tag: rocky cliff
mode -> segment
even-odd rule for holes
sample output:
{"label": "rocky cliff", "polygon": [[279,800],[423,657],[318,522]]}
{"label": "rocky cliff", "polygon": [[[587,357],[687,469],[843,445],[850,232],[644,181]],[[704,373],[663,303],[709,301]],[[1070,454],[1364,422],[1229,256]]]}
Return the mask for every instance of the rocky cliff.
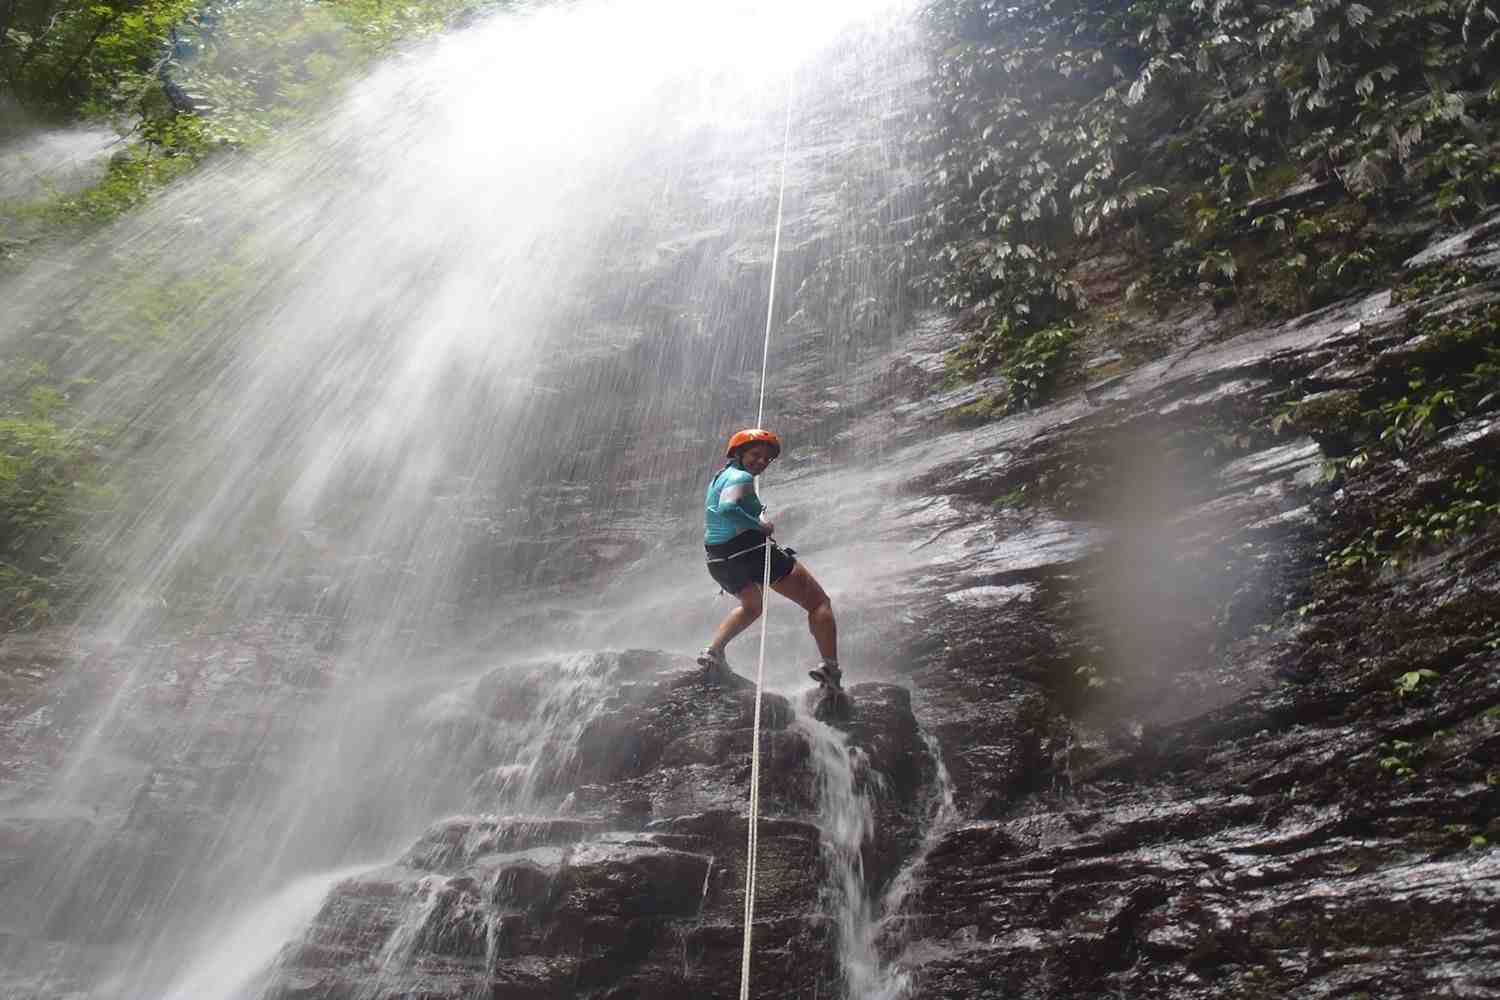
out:
{"label": "rocky cliff", "polygon": [[[525,770],[529,801],[553,803],[549,815],[494,812],[513,787],[514,761],[500,761],[501,781],[480,777],[473,804],[490,810],[447,819],[428,830],[397,862],[341,883],[333,890],[303,942],[284,956],[269,997],[444,996],[570,997],[729,996],[738,991],[747,832],[744,793],[748,777],[754,687],[733,676],[705,680],[695,666],[656,653],[598,657],[581,668],[607,677],[611,693],[590,707],[575,744],[557,747]],[[934,770],[902,689],[866,683],[854,691],[864,706],[854,745],[825,725],[796,718],[786,699],[773,694],[764,703],[762,821],[758,843],[756,953],[751,973],[758,989],[786,996],[830,995],[842,980],[840,916],[853,901],[841,898],[836,869],[853,864],[871,887],[890,881],[896,865],[920,838],[924,801]],[[526,701],[512,669],[479,688],[493,712],[510,713]],[[883,830],[881,838],[838,844],[839,801]]]}
{"label": "rocky cliff", "polygon": [[[829,455],[877,435],[889,537],[912,556],[908,568],[839,597],[863,628],[848,666],[858,710],[841,731],[816,721],[793,687],[767,696],[755,995],[966,997],[1480,996],[1500,990],[1500,863],[1489,846],[1499,835],[1496,526],[1439,537],[1372,571],[1347,559],[1354,541],[1455,469],[1492,455],[1500,425],[1491,412],[1410,445],[1395,462],[1328,471],[1349,449],[1350,421],[1330,417],[1324,399],[1368,409],[1386,382],[1422,366],[1465,367],[1473,339],[1429,325],[1456,316],[1491,338],[1497,252],[1491,225],[1460,233],[1423,236],[1408,275],[1462,268],[1462,287],[1414,280],[1270,327],[1236,329],[1210,313],[1182,312],[1135,332],[1171,342],[1150,361],[1102,355],[1086,392],[979,428],[955,426],[953,415],[986,386],[950,389],[941,378],[942,323],[929,317],[844,385],[843,417],[811,414],[790,433],[824,434]],[[262,995],[277,997],[728,997],[737,993],[751,696],[742,678],[707,679],[673,654],[633,651],[538,660],[423,689],[448,707],[425,722],[424,757],[399,769],[453,789],[422,803],[435,822],[398,854],[334,885],[310,926],[283,947]],[[141,650],[95,650],[83,663],[58,641],[6,639],[4,746],[13,807],[5,828],[6,879],[28,881],[49,839],[98,837],[91,898],[51,899],[7,928],[33,979],[6,983],[7,998],[66,996],[69,973],[45,960],[48,916],[162,892],[152,866],[222,833],[228,789],[284,782],[296,701],[334,679],[306,641],[241,635],[172,651],[173,669],[122,695],[141,701],[131,731],[111,734],[120,767],[94,816],[21,815],[87,712]],[[171,720],[210,709],[220,720],[212,746],[174,744]],[[371,748],[370,781],[390,763]]]}
{"label": "rocky cliff", "polygon": [[[1320,285],[1317,310],[1272,324],[1226,295],[1129,303],[1125,289],[1148,262],[1106,233],[1068,273],[1094,306],[1080,370],[1051,403],[998,416],[1003,378],[955,382],[949,353],[973,317],[912,312],[900,266],[919,195],[893,138],[909,125],[916,61],[855,57],[843,74],[800,97],[780,292],[793,307],[771,352],[775,425],[793,444],[768,486],[778,523],[836,597],[855,713],[832,726],[807,699],[800,621],[772,603],[774,663],[765,708],[754,995],[807,998],[1482,996],[1500,993],[1500,680],[1500,528],[1495,499],[1500,243],[1494,214],[1467,228],[1361,216],[1338,235],[1402,251],[1391,287],[1351,295]],[[684,654],[717,617],[696,551],[706,445],[753,401],[775,158],[756,137],[672,163],[669,207],[651,157],[629,184],[568,295],[508,437],[521,475],[472,488],[470,464],[431,483],[455,526],[437,600],[364,645],[344,614],[361,579],[393,584],[365,607],[365,625],[401,602],[417,563],[312,531],[226,534],[223,551],[264,556],[226,570],[205,556],[218,601],[186,602],[131,638],[60,629],[0,638],[0,999],[155,997],[374,998],[731,997],[737,995],[750,768],[749,635],[732,649],[739,676],[703,678]],[[186,439],[200,434],[173,401],[207,392],[172,366],[133,383]],[[139,230],[183,259],[216,248],[228,226],[141,221]],[[1295,186],[1255,211],[1348,208],[1328,181]],[[279,300],[257,280],[235,302],[271,314]],[[287,193],[269,184],[249,214],[276,215]],[[335,513],[374,503],[387,481],[376,477]],[[211,301],[183,324],[218,331],[222,309]],[[243,938],[233,930],[268,907],[280,917]],[[642,203],[668,219],[625,217]],[[293,907],[277,891],[310,885]]]}

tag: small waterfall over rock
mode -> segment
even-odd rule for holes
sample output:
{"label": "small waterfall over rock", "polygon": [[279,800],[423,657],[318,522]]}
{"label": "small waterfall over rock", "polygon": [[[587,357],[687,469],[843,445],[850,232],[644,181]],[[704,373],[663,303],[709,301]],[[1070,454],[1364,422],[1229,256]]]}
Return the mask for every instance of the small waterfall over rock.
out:
{"label": "small waterfall over rock", "polygon": [[848,996],[873,999],[900,996],[885,990],[874,946],[875,919],[866,884],[863,852],[874,831],[874,817],[869,796],[881,794],[882,776],[869,770],[868,759],[860,749],[849,746],[846,736],[823,723],[804,722],[812,748],[814,767],[818,775],[818,798],[824,845],[832,877],[825,891],[838,925],[842,963],[846,974]]}
{"label": "small waterfall over rock", "polygon": [[919,848],[878,894],[879,885],[867,878],[865,860],[878,832],[875,806],[894,792],[883,773],[873,768],[867,750],[851,743],[850,735],[817,720],[799,719],[798,726],[808,737],[817,784],[819,819],[829,876],[824,885],[824,905],[837,923],[845,995],[853,1000],[900,1000],[911,995],[911,978],[890,955],[904,942],[903,905],[927,852],[956,819],[951,784],[935,739],[928,733],[919,737],[933,773],[924,786],[924,800],[914,806],[927,815],[919,823],[922,833]]}
{"label": "small waterfall over rock", "polygon": [[[605,682],[601,699],[576,698],[578,671],[498,669],[459,695],[497,706],[524,703],[527,689],[543,704],[565,706],[537,735],[547,752],[536,756],[537,743],[491,748],[496,772],[529,774],[500,794],[484,776],[472,787],[470,811],[435,822],[394,860],[335,885],[305,933],[292,936],[261,995],[270,1000],[309,996],[467,996],[486,989],[547,996],[613,995],[617,993],[729,995],[737,981],[746,827],[744,780],[754,691],[740,678],[708,684],[687,659],[640,652],[599,655],[591,667]],[[796,721],[785,697],[766,695],[760,878],[761,913],[756,924],[755,979],[767,993],[789,996],[875,996],[880,979],[864,861],[877,821],[908,839],[921,831],[916,805],[935,766],[898,689],[866,684],[882,742],[870,762],[840,734],[817,722]],[[898,777],[888,782],[878,777],[877,767]],[[788,966],[787,948],[804,957]],[[869,885],[889,874],[877,868]]]}
{"label": "small waterfall over rock", "polygon": [[164,1000],[242,1000],[257,995],[262,980],[288,941],[294,940],[314,917],[330,889],[340,882],[362,873],[364,867],[352,867],[333,872],[307,876],[296,880],[249,909],[200,960],[188,968],[185,974],[168,989]]}

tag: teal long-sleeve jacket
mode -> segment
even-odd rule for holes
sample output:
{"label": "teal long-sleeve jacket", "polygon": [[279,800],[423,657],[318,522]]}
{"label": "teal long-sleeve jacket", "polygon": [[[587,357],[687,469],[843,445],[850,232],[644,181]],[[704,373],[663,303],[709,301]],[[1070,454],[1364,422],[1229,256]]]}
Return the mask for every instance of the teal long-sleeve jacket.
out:
{"label": "teal long-sleeve jacket", "polygon": [[705,501],[706,509],[705,545],[721,544],[748,530],[761,530],[760,516],[765,509],[755,492],[754,477],[738,465],[729,464],[718,474],[708,488]]}

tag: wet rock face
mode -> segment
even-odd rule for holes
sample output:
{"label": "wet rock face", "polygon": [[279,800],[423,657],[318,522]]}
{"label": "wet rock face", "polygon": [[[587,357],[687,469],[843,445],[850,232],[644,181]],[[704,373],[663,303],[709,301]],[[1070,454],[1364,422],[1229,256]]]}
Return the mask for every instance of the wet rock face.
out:
{"label": "wet rock face", "polygon": [[[1205,329],[1162,360],[1101,382],[1082,397],[974,431],[975,453],[941,459],[919,477],[920,495],[949,498],[926,525],[950,550],[911,615],[921,632],[911,647],[917,717],[940,741],[960,811],[919,862],[911,892],[885,922],[884,952],[923,998],[1366,996],[1416,998],[1500,994],[1500,864],[1492,847],[1500,830],[1497,766],[1500,569],[1493,518],[1379,572],[1338,571],[1352,544],[1443,493],[1443,483],[1490,461],[1494,408],[1411,444],[1393,462],[1328,466],[1372,444],[1364,419],[1411,370],[1465,372],[1488,334],[1431,335],[1431,316],[1485,316],[1496,293],[1493,226],[1483,224],[1413,260],[1420,267],[1453,253],[1466,275],[1462,290],[1425,298],[1381,293],[1226,340]],[[1270,430],[1278,412],[1296,415],[1279,434]]]}
{"label": "wet rock face", "polygon": [[988,997],[979,982],[985,978],[1027,984],[1007,996],[1048,997],[1124,989],[1168,997],[1284,995],[1302,985],[1325,995],[1363,988],[1372,996],[1485,995],[1496,986],[1497,944],[1487,930],[1500,906],[1497,859],[1441,845],[1435,855],[1415,850],[1400,829],[1328,806],[1291,807],[1269,818],[1264,797],[1224,794],[1188,798],[1181,787],[1145,786],[1133,800],[1117,796],[1098,805],[954,831],[928,860],[930,869],[945,875],[926,882],[914,903],[924,914],[920,934],[942,943],[943,955],[920,968],[925,996]]}
{"label": "wet rock face", "polygon": [[[284,952],[268,998],[399,996],[448,997],[725,997],[737,994],[741,945],[753,688],[734,674],[710,682],[685,660],[638,652],[600,655],[609,682],[596,703],[574,702],[575,714],[553,720],[578,738],[533,762],[531,780],[504,787],[477,781],[471,796],[478,812],[436,823],[393,865],[348,880],[334,888],[304,940]],[[826,901],[829,857],[810,740],[831,738],[797,719],[785,698],[766,692],[762,710],[762,786],[758,852],[754,980],[759,991],[778,996],[837,995],[842,980],[837,922]],[[871,847],[871,871],[887,881],[921,836],[924,799],[936,771],[902,688],[863,684],[852,692],[865,709],[847,739],[861,763],[857,780],[890,835]],[[558,701],[530,669],[498,669],[474,687],[476,701],[492,715],[515,696],[537,711]],[[503,770],[515,762],[495,759],[488,767]]]}
{"label": "wet rock face", "polygon": [[868,796],[872,809],[873,830],[878,832],[861,845],[866,890],[874,899],[917,852],[931,817],[930,795],[939,793],[936,761],[913,714],[909,690],[893,684],[863,683],[849,688],[851,702],[848,720],[835,723],[848,734],[850,745],[858,750],[855,790]]}
{"label": "wet rock face", "polygon": [[[943,422],[971,391],[940,389],[940,328],[918,330],[911,350],[861,383],[873,402],[834,436],[834,449],[874,438],[910,445],[890,502],[930,560],[891,602],[900,612],[852,636],[851,675],[899,682],[857,684],[847,729],[849,783],[869,809],[870,835],[840,855],[819,760],[829,734],[808,721],[816,706],[770,694],[764,702],[756,995],[828,998],[851,984],[847,934],[829,892],[856,860],[863,902],[889,901],[874,950],[922,998],[1054,997],[1485,996],[1500,992],[1498,841],[1500,554],[1493,522],[1386,574],[1328,575],[1326,557],[1496,443],[1494,412],[1480,413],[1405,452],[1402,467],[1326,483],[1327,460],[1358,453],[1347,417],[1367,408],[1371,387],[1446,348],[1413,328],[1425,314],[1484,305],[1495,286],[1489,276],[1435,300],[1373,295],[1236,337],[1199,316],[1173,321],[1174,350],[1044,409],[959,433]],[[304,937],[284,951],[269,997],[725,997],[737,994],[753,693],[738,678],[707,686],[682,657],[633,651],[589,655],[560,686],[557,661],[509,665],[446,697],[420,761],[394,762],[375,753],[357,780],[383,781],[398,762],[412,814],[430,821],[422,791],[439,783],[466,807],[412,840],[390,865],[339,884]],[[141,651],[97,655],[71,686],[46,687],[78,651],[8,649],[0,745],[19,802],[42,786],[92,705],[121,691],[142,709],[109,740],[122,765],[100,817],[7,816],[0,824],[0,878],[24,876],[45,844],[99,838],[83,891],[13,921],[33,927],[125,897],[149,903],[157,884],[237,819],[213,811],[234,789],[274,783],[291,765],[277,748],[297,744],[297,699],[329,682],[327,661],[226,638],[161,657],[162,670],[136,676],[118,666]],[[182,748],[156,731],[193,712],[214,716],[204,744]],[[1492,231],[1442,243],[1442,253],[1494,255]],[[1291,395],[1301,399],[1298,420],[1278,434],[1270,423]],[[1111,261],[1099,262],[1098,288],[1117,286]],[[941,808],[940,765],[951,780],[952,809]],[[808,414],[801,431],[842,426]]]}

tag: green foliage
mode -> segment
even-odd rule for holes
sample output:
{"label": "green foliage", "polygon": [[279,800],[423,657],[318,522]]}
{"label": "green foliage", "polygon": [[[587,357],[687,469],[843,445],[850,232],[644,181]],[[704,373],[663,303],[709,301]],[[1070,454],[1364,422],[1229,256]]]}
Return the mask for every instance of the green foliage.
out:
{"label": "green foliage", "polygon": [[[1401,355],[1410,362],[1404,367],[1377,368],[1382,376],[1360,392],[1326,393],[1290,403],[1270,424],[1274,432],[1289,426],[1323,439],[1352,440],[1357,446],[1337,462],[1337,475],[1406,474],[1408,457],[1414,457],[1446,431],[1468,418],[1496,411],[1500,397],[1500,307],[1484,306],[1420,321]],[[1344,539],[1326,556],[1329,568],[1341,572],[1372,572],[1400,564],[1406,556],[1450,544],[1485,527],[1500,511],[1500,475],[1473,454],[1458,452],[1446,464],[1441,475],[1424,477],[1406,488],[1404,502],[1386,507],[1377,522]],[[1439,281],[1449,282],[1463,272],[1451,272]]]}
{"label": "green foliage", "polygon": [[1371,527],[1329,554],[1325,559],[1330,569],[1347,573],[1366,573],[1400,565],[1406,555],[1449,544],[1479,530],[1500,513],[1500,485],[1486,467],[1479,465],[1473,474],[1456,476],[1440,485],[1442,493],[1437,500],[1415,508],[1403,507],[1390,510],[1381,527]]}
{"label": "green foliage", "polygon": [[108,500],[109,492],[98,483],[94,449],[100,436],[68,422],[69,387],[55,384],[44,365],[29,364],[0,368],[0,540],[0,626],[41,624],[50,617],[62,588],[59,576],[76,528],[92,507]]}
{"label": "green foliage", "polygon": [[1358,393],[1348,390],[1321,393],[1288,403],[1269,422],[1269,428],[1274,435],[1291,427],[1301,433],[1317,436],[1336,431],[1360,421],[1361,413]]}
{"label": "green foliage", "polygon": [[204,117],[215,140],[237,144],[252,144],[270,137],[279,127],[325,105],[340,86],[401,43],[437,32],[461,14],[478,6],[479,0],[428,0],[400,4],[374,0],[247,0],[214,8],[212,17],[200,17],[181,30],[177,47],[185,53],[174,69],[183,89],[208,109]]}
{"label": "green foliage", "polygon": [[97,115],[136,109],[153,98],[164,100],[161,79],[170,57],[169,42],[176,27],[186,21],[197,7],[196,0],[15,0],[0,17],[0,69],[14,93],[24,101],[60,112],[88,111]]}
{"label": "green foliage", "polygon": [[1377,528],[1356,538],[1327,556],[1326,561],[1329,568],[1335,571],[1347,573],[1372,571],[1386,565],[1387,557],[1383,543],[1389,531]]}
{"label": "green foliage", "polygon": [[1487,68],[1500,41],[1493,8],[1477,0],[1432,0],[1416,5],[1373,5],[1337,0],[1271,6],[1246,0],[1171,0],[1129,5],[1077,0],[1009,4],[994,0],[929,0],[924,10],[936,56],[933,108],[926,121],[927,185],[934,201],[917,242],[931,248],[929,281],[939,303],[970,311],[987,329],[991,315],[1007,313],[1022,326],[1045,327],[1077,308],[1077,295],[1066,274],[1077,243],[1124,229],[1159,273],[1131,285],[1131,297],[1171,306],[1185,287],[1222,305],[1254,286],[1258,303],[1275,314],[1308,308],[1382,280],[1400,247],[1369,245],[1356,225],[1327,213],[1258,208],[1255,203],[1301,179],[1331,181],[1342,189],[1322,198],[1395,199],[1431,196],[1444,219],[1462,220],[1500,196],[1500,169],[1492,152],[1499,90]]}
{"label": "green foliage", "polygon": [[22,0],[0,13],[0,72],[21,102],[53,115],[107,120],[131,142],[111,160],[104,178],[90,189],[22,208],[19,214],[67,224],[108,222],[190,172],[216,151],[263,142],[283,126],[325,105],[342,85],[401,42],[433,33],[482,0],[429,0],[399,5],[376,0],[116,0],[97,4],[81,0]]}
{"label": "green foliage", "polygon": [[22,533],[54,518],[72,478],[71,471],[82,450],[82,440],[76,433],[59,425],[56,419],[67,399],[54,386],[28,379],[21,406],[9,406],[0,413],[0,537],[15,539]]}
{"label": "green foliage", "polygon": [[1467,221],[1491,204],[1500,192],[1500,164],[1472,141],[1448,141],[1434,151],[1427,161],[1427,174],[1438,183],[1437,207],[1444,218],[1456,222]]}
{"label": "green foliage", "polygon": [[980,423],[999,418],[1009,412],[1006,393],[1001,392],[985,395],[974,402],[959,408],[955,415],[958,421],[964,423]]}
{"label": "green foliage", "polygon": [[1382,771],[1401,781],[1412,781],[1416,776],[1416,766],[1420,751],[1412,741],[1395,739],[1381,745],[1384,755],[1378,759],[1378,765]]}
{"label": "green foliage", "polygon": [[1488,520],[1500,513],[1500,485],[1487,467],[1479,465],[1472,476],[1458,478],[1452,485],[1442,503],[1425,505],[1407,517],[1404,524],[1393,536],[1394,543],[1409,547],[1441,546],[1453,540],[1475,532]]}
{"label": "green foliage", "polygon": [[[200,95],[213,107],[227,109],[230,119],[249,111],[265,111],[313,95],[317,84],[389,51],[397,43],[440,29],[459,13],[477,5],[473,0],[429,0],[400,4],[376,0],[17,0],[0,17],[0,69],[15,94],[28,104],[61,112],[150,122],[194,111]],[[229,120],[225,131],[237,133],[244,120]]]}
{"label": "green foliage", "polygon": [[952,356],[953,371],[968,378],[987,370],[998,370],[1007,381],[1003,397],[972,406],[966,416],[987,417],[997,410],[1011,412],[1039,405],[1050,396],[1072,361],[1079,331],[1070,321],[1064,320],[1038,330],[1010,316],[1001,316],[988,330],[972,335]]}
{"label": "green foliage", "polygon": [[[18,0],[0,6],[0,78],[7,93],[44,117],[105,119],[127,140],[112,157],[102,178],[87,190],[49,196],[32,205],[0,206],[0,234],[12,228],[45,246],[45,237],[72,227],[104,224],[131,210],[222,151],[263,141],[326,104],[342,85],[401,42],[437,31],[480,0],[424,0],[402,4],[361,0]],[[95,513],[115,504],[98,458],[109,436],[100,428],[81,426],[69,405],[74,388],[65,377],[11,355],[0,357],[0,628],[35,625],[57,617],[79,585],[65,570]],[[212,299],[233,297],[244,276],[228,244],[222,261],[195,261],[191,276],[124,254],[81,301],[59,309],[58,328],[96,338],[92,362],[105,352],[124,363],[137,351],[171,348],[181,337],[180,317],[213,308]],[[52,356],[53,343],[16,339],[7,351]],[[0,259],[25,245],[0,240]]]}
{"label": "green foliage", "polygon": [[13,627],[30,628],[47,624],[53,619],[59,587],[52,578],[35,574],[0,560],[0,627],[7,628]]}
{"label": "green foliage", "polygon": [[1393,302],[1402,303],[1418,299],[1432,298],[1462,290],[1481,280],[1481,275],[1473,268],[1463,263],[1445,264],[1426,268],[1404,277],[1393,290]]}
{"label": "green foliage", "polygon": [[1048,398],[1071,360],[1079,331],[1067,320],[1025,335],[1001,364],[1001,370],[1008,380],[1008,391],[1012,408],[1028,408],[1041,403]]}
{"label": "green foliage", "polygon": [[1377,412],[1384,426],[1379,439],[1391,443],[1399,450],[1406,450],[1415,442],[1424,441],[1432,436],[1439,427],[1449,425],[1458,411],[1458,395],[1450,388],[1434,388],[1430,390],[1424,377],[1414,377],[1409,381],[1410,393],[1382,403]]}
{"label": "green foliage", "polygon": [[1027,506],[1028,496],[1028,484],[1022,483],[991,501],[993,506],[1000,509],[1019,509]]}
{"label": "green foliage", "polygon": [[34,210],[54,221],[64,223],[104,223],[122,215],[197,166],[203,155],[202,146],[182,153],[175,149],[135,146],[112,159],[103,179],[96,184],[75,194],[58,197],[43,203]]}
{"label": "green foliage", "polygon": [[[1079,304],[1078,289],[1065,275],[1056,252],[1078,233],[1091,235],[1143,211],[1164,192],[1119,171],[1112,152],[1125,140],[1115,127],[1121,119],[1086,110],[1113,77],[1102,40],[1125,29],[1116,10],[1105,4],[1071,6],[1052,2],[1010,6],[976,0],[946,0],[929,4],[925,13],[940,55],[935,66],[935,109],[921,138],[931,157],[927,180],[931,207],[915,242],[931,248],[927,280],[935,299],[950,308],[970,310],[984,331],[959,364],[970,371],[1001,362],[1000,344],[1013,347],[1033,332],[1055,324]],[[1047,351],[1049,337],[1037,342],[1033,353]]]}
{"label": "green foliage", "polygon": [[161,269],[137,262],[122,267],[101,284],[102,295],[79,308],[74,316],[83,332],[130,351],[148,350],[169,347],[184,338],[179,323],[184,315],[209,314],[214,300],[228,300],[242,286],[246,271],[231,259],[227,261],[198,260],[194,270],[186,274],[162,273]]}
{"label": "green foliage", "polygon": [[1403,698],[1417,693],[1430,683],[1437,680],[1439,676],[1436,671],[1424,668],[1403,673],[1397,679],[1394,688],[1397,695]]}

